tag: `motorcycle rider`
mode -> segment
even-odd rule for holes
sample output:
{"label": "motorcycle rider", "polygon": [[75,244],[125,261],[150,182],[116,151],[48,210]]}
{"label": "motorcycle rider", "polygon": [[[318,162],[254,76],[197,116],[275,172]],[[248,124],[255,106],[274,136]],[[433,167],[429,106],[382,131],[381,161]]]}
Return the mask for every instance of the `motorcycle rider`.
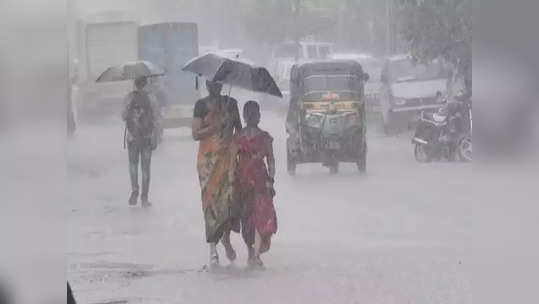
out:
{"label": "motorcycle rider", "polygon": [[463,121],[464,119],[463,115],[465,111],[463,111],[463,107],[466,100],[466,95],[463,90],[454,98],[446,101],[446,102],[438,111],[438,115],[445,118],[447,125],[445,132],[440,138],[440,142],[447,143],[455,142],[458,138],[459,134],[464,131]]}

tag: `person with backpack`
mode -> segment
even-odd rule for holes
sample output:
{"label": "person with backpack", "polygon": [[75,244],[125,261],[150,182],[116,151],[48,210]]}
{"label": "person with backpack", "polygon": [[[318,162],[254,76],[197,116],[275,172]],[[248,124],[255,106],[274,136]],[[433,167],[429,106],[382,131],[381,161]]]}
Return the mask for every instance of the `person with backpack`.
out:
{"label": "person with backpack", "polygon": [[135,80],[135,90],[128,94],[126,98],[126,105],[122,117],[126,124],[125,139],[127,145],[129,160],[129,168],[132,190],[129,200],[129,205],[133,206],[137,204],[139,193],[138,172],[139,160],[141,164],[142,178],[142,183],[141,204],[143,208],[152,206],[148,199],[150,181],[151,163],[152,152],[156,147],[156,138],[154,134],[157,124],[157,114],[152,104],[151,97],[144,89],[148,82],[146,77],[140,77]]}

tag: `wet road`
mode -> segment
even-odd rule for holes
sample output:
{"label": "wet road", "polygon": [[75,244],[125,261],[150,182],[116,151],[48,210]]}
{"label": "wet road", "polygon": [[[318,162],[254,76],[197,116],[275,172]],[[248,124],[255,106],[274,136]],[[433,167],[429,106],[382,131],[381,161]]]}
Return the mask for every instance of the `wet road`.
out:
{"label": "wet road", "polygon": [[68,276],[79,303],[466,303],[471,302],[468,251],[470,244],[471,216],[470,206],[474,196],[467,185],[471,174],[471,165],[450,163],[419,164],[414,161],[409,136],[385,137],[372,128],[369,137],[368,174],[359,176],[354,164],[342,165],[340,175],[332,176],[320,165],[299,165],[296,177],[289,177],[286,172],[284,121],[281,116],[264,112],[261,126],[274,136],[277,161],[276,196],[279,231],[274,238],[271,251],[263,257],[268,270],[261,272],[245,271],[246,251],[238,234],[232,238],[239,257],[235,264],[229,267],[221,247],[221,261],[226,267],[219,274],[200,271],[207,261],[208,249],[204,242],[203,222],[195,164],[197,146],[190,138],[190,130],[166,130],[165,140],[153,156],[151,196],[154,207],[150,210],[128,207],[129,183],[127,168],[127,152],[122,148],[123,128],[119,121],[100,126],[80,126],[78,135],[69,148],[70,170],[70,204],[68,256],[69,260]]}

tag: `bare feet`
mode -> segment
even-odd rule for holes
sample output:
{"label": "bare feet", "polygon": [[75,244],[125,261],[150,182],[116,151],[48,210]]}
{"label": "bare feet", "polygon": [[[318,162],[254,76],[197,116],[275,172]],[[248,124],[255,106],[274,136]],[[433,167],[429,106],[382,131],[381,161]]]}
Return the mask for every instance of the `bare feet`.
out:
{"label": "bare feet", "polygon": [[136,205],[138,200],[138,193],[136,192],[132,192],[128,201],[129,205],[132,206]]}
{"label": "bare feet", "polygon": [[219,267],[219,259],[218,255],[212,255],[214,256],[210,256],[210,261],[209,263],[210,269],[214,269],[218,267]]}
{"label": "bare feet", "polygon": [[210,258],[209,265],[210,269],[214,269],[219,267],[219,258],[218,253],[216,247],[216,243],[212,243],[208,246],[210,246]]}
{"label": "bare feet", "polygon": [[225,248],[226,254],[228,259],[232,262],[237,258],[237,255],[234,249],[231,244],[230,239],[230,231],[227,232],[226,231],[222,239],[222,243]]}
{"label": "bare feet", "polygon": [[237,257],[237,255],[234,249],[230,243],[223,243],[223,245],[224,245],[227,257],[231,262],[235,261],[235,260]]}
{"label": "bare feet", "polygon": [[259,255],[255,256],[254,256],[248,260],[248,268],[254,270],[264,270],[265,268],[263,261],[261,260]]}

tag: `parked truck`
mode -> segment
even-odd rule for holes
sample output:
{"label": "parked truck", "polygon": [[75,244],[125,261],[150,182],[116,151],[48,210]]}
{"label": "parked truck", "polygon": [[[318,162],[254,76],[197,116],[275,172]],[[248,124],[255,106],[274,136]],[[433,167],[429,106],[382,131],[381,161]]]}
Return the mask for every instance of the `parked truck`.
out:
{"label": "parked truck", "polygon": [[150,82],[150,89],[157,98],[161,107],[163,128],[173,128],[190,126],[195,102],[200,98],[198,87],[198,80],[190,73],[182,72],[182,67],[190,60],[198,56],[199,52],[198,39],[198,27],[196,23],[173,22],[141,25],[138,30],[138,50],[140,59],[152,62],[163,68],[165,72],[164,76],[153,78]]}
{"label": "parked truck", "polygon": [[94,117],[110,114],[115,115],[119,112],[123,104],[123,100],[126,95],[133,87],[132,82],[128,81],[104,83],[96,83],[96,78],[110,66],[122,64],[129,61],[138,60],[138,21],[123,14],[116,13],[101,13],[81,19],[78,26],[77,53],[78,62],[75,67],[78,80],[73,84],[78,87],[80,99],[78,103],[79,113],[86,117]]}

